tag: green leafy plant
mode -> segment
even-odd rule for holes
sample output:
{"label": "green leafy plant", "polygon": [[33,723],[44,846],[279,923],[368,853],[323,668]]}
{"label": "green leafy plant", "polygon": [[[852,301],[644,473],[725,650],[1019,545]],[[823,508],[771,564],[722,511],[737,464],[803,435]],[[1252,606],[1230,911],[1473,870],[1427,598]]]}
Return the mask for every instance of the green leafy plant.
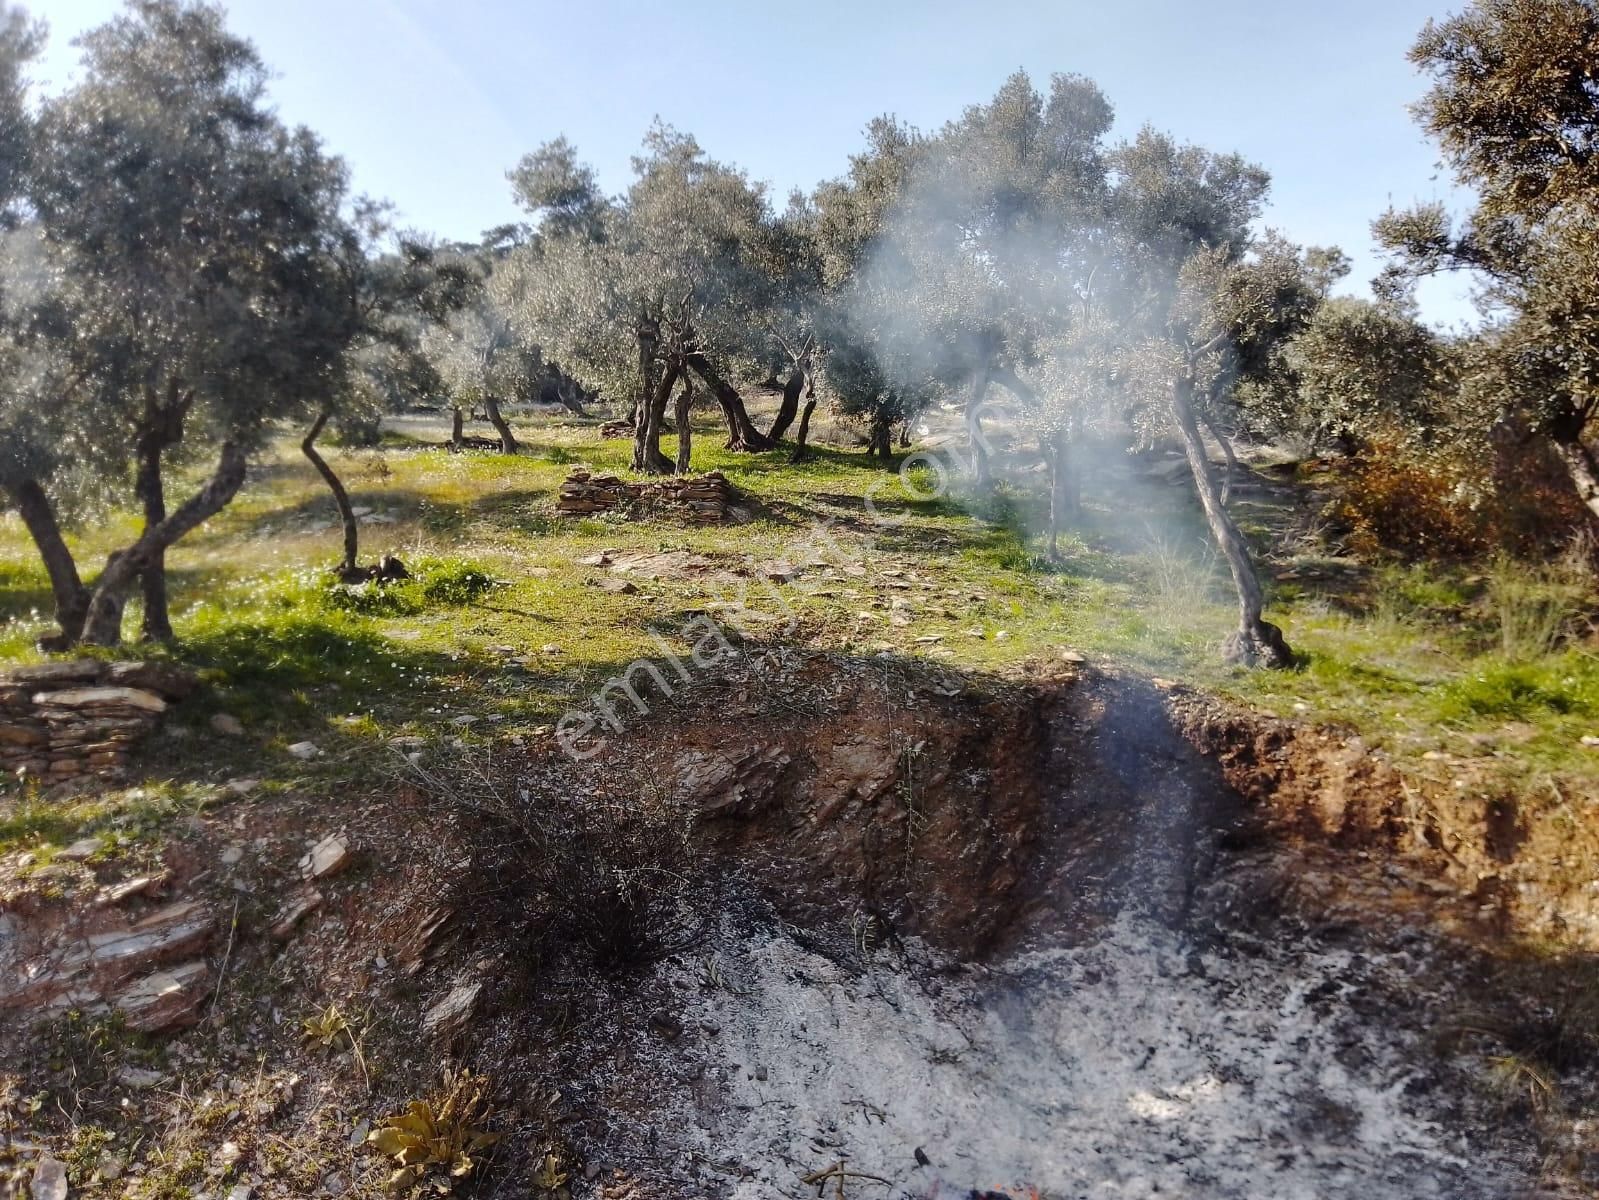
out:
{"label": "green leafy plant", "polygon": [[486,1110],[489,1078],[465,1071],[447,1072],[439,1088],[429,1097],[410,1101],[404,1112],[391,1116],[369,1134],[368,1145],[397,1164],[387,1183],[395,1191],[409,1191],[425,1183],[438,1194],[448,1194],[457,1182],[472,1174],[478,1165],[478,1154],[496,1143],[500,1136],[477,1127]]}

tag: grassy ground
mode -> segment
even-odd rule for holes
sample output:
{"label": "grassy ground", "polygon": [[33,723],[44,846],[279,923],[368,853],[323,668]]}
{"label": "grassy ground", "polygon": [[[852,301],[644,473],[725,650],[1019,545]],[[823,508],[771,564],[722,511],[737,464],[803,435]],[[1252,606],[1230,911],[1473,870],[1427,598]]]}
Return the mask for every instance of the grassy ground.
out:
{"label": "grassy ground", "polygon": [[[1599,754],[1580,739],[1599,726],[1599,667],[1583,639],[1591,582],[1573,568],[1378,568],[1330,558],[1315,534],[1323,498],[1311,484],[1257,479],[1241,490],[1234,509],[1258,541],[1273,577],[1272,612],[1302,657],[1295,671],[1250,673],[1221,666],[1214,653],[1231,620],[1226,589],[1188,487],[1170,484],[1117,454],[1095,456],[1082,517],[1055,564],[1043,558],[1037,478],[1026,471],[991,495],[924,499],[855,450],[820,446],[812,462],[793,468],[783,454],[727,454],[709,422],[696,440],[696,466],[721,470],[750,499],[748,524],[700,528],[669,519],[560,519],[553,508],[560,482],[575,465],[623,472],[629,444],[599,439],[594,422],[540,417],[525,423],[523,455],[448,454],[414,439],[440,439],[443,429],[410,422],[382,448],[334,454],[363,516],[364,559],[395,552],[417,573],[415,581],[383,590],[329,586],[340,538],[327,492],[287,438],[263,458],[238,501],[170,555],[178,656],[205,669],[214,687],[151,747],[151,776],[179,794],[247,775],[271,787],[340,788],[399,765],[399,754],[424,742],[537,737],[632,661],[690,649],[695,614],[708,614],[753,653],[769,640],[939,659],[959,669],[1000,670],[1069,648],[1211,689],[1287,716],[1346,725],[1406,760],[1470,757],[1495,774],[1529,780],[1546,773],[1583,786],[1599,778]],[[26,661],[49,624],[46,581],[15,518],[0,519],[0,660]],[[0,846],[70,836],[69,822],[23,802],[0,822]],[[86,566],[128,537],[134,519],[114,512],[77,531],[75,548]],[[618,575],[592,559],[657,554],[659,571]],[[245,721],[244,738],[213,733],[207,717],[221,709]],[[307,739],[324,753],[306,764],[285,749]],[[914,486],[930,491],[933,473],[920,470]]]}

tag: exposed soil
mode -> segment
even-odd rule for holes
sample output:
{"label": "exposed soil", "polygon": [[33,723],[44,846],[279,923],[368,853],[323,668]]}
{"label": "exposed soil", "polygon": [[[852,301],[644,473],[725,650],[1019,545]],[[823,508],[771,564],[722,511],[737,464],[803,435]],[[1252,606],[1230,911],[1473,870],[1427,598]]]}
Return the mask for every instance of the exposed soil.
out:
{"label": "exposed soil", "polygon": [[[322,885],[323,903],[281,940],[270,935],[296,859],[326,830],[312,798],[241,798],[198,817],[167,859],[166,900],[198,897],[233,919],[216,999],[192,1032],[87,1057],[74,1050],[71,1119],[39,1114],[28,1137],[57,1151],[90,1120],[191,1154],[192,1191],[245,1182],[258,1197],[380,1193],[385,1167],[351,1135],[428,1088],[446,1053],[492,1076],[501,1142],[466,1185],[482,1195],[522,1196],[552,1160],[572,1195],[670,1197],[871,1196],[1578,1196],[1599,1184],[1592,1123],[1593,1067],[1580,1037],[1538,1060],[1524,1028],[1559,1032],[1539,972],[1587,965],[1592,903],[1552,849],[1559,820],[1524,802],[1401,774],[1352,739],[1253,716],[1151,681],[1059,662],[1017,678],[974,678],[889,658],[850,659],[773,649],[638,716],[591,763],[573,764],[551,742],[479,763],[436,747],[368,811],[341,814],[357,865]],[[60,1093],[61,1031],[0,1045],[0,1070]],[[306,1046],[299,1019],[334,1002],[360,1031],[365,1066]],[[33,899],[9,943],[14,959],[37,953],[66,903]],[[639,902],[616,918],[594,864],[627,855]],[[130,1063],[167,1080],[126,1112]],[[107,1196],[158,1169],[134,1152],[126,1178],[81,1193]],[[610,812],[611,826],[560,827],[547,813]],[[1523,961],[1522,936],[1560,936],[1554,955]],[[234,1114],[207,1124],[200,1095]],[[215,867],[230,843],[248,852]]]}

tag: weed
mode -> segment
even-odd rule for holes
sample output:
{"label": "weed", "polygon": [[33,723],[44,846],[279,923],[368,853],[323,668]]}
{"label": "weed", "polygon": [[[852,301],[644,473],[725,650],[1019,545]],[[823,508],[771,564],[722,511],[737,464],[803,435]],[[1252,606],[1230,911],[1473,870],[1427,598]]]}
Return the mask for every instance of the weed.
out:
{"label": "weed", "polygon": [[1496,627],[1498,652],[1509,662],[1524,663],[1552,654],[1575,637],[1589,622],[1594,582],[1590,571],[1580,559],[1569,557],[1551,564],[1531,565],[1504,558],[1497,560],[1489,573],[1486,599]]}
{"label": "weed", "polygon": [[499,1135],[479,1128],[478,1123],[485,1118],[489,1080],[464,1070],[446,1073],[441,1085],[428,1097],[411,1101],[403,1112],[387,1118],[369,1134],[368,1144],[396,1165],[387,1182],[393,1190],[410,1190],[425,1182],[438,1193],[450,1193],[455,1183],[471,1175],[478,1165],[477,1154],[499,1141]]}
{"label": "weed", "polygon": [[1567,656],[1532,663],[1492,660],[1477,664],[1473,674],[1451,682],[1437,691],[1436,712],[1442,720],[1458,723],[1478,717],[1531,721],[1552,715],[1583,715],[1599,710],[1599,670],[1590,659]]}

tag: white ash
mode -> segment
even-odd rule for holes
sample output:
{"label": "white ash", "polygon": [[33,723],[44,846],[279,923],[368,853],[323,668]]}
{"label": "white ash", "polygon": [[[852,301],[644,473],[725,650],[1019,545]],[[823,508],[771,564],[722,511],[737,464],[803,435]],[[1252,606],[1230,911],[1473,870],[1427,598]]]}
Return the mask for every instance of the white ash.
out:
{"label": "white ash", "polygon": [[850,1197],[965,1197],[990,1191],[1013,1197],[1276,1197],[1286,1200],[1503,1197],[1527,1182],[1511,1147],[1435,1107],[1456,1100],[1421,1029],[1356,1014],[1349,1001],[1383,974],[1400,981],[1415,972],[1409,957],[1304,948],[1255,955],[1192,953],[1169,931],[1127,917],[1092,946],[1029,953],[952,980],[886,963],[858,977],[775,930],[724,934],[707,963],[665,965],[663,982],[687,991],[681,1022],[703,1033],[693,1045],[662,1046],[641,1034],[637,1053],[685,1082],[660,1088],[655,1159],[674,1158],[709,1195],[752,1199],[809,1193],[800,1178],[843,1159],[849,1170],[888,1180],[848,1179]]}

